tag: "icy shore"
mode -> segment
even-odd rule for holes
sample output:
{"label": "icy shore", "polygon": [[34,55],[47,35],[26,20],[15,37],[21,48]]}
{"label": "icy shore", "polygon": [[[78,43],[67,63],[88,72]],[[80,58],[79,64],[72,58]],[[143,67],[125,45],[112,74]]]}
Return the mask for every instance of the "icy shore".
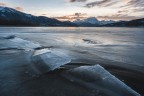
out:
{"label": "icy shore", "polygon": [[[69,66],[69,63],[71,63],[73,58],[69,57],[71,56],[68,56],[67,52],[58,50],[56,48],[55,50],[48,48],[40,48],[42,47],[39,43],[26,40],[19,38],[15,36],[9,36],[7,37],[1,37],[0,42],[0,58],[1,62],[0,67],[0,79],[1,77],[0,84],[0,94],[2,94],[2,96],[7,96],[11,94],[11,96],[17,96],[15,95],[24,96],[39,96],[35,91],[46,93],[42,96],[62,96],[66,95],[73,96],[93,96],[97,95],[104,96],[139,96],[141,95],[129,87],[121,81],[107,71],[101,66],[100,65],[86,66],[81,65],[73,69],[72,67],[66,68],[68,67],[63,67],[64,65]],[[48,86],[50,83],[54,84],[54,82],[57,82],[57,86],[54,85]],[[71,90],[76,91],[78,91],[78,93],[71,93]],[[65,86],[63,85],[68,86],[61,89],[60,88],[60,86]],[[47,90],[51,90],[53,92],[47,92]],[[79,87],[79,91],[75,89]],[[84,93],[84,90],[87,90],[86,93]],[[30,86],[35,86],[35,88],[33,87],[31,88]],[[67,92],[63,91],[67,89]],[[41,86],[42,87],[37,87],[37,86]],[[43,87],[40,85],[44,85]],[[17,92],[14,91],[17,90]]]}

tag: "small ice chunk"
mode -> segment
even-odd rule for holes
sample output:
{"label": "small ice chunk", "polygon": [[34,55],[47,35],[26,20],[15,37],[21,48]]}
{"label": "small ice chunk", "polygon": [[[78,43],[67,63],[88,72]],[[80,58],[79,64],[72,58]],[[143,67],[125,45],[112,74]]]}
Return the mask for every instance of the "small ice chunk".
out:
{"label": "small ice chunk", "polygon": [[73,83],[76,83],[88,89],[93,90],[94,90],[95,93],[96,91],[95,95],[99,95],[106,94],[103,96],[140,96],[140,94],[135,91],[122,82],[99,65],[94,65],[96,66],[83,66],[73,69],[67,71],[62,73],[62,77],[63,76],[70,81],[73,81]]}

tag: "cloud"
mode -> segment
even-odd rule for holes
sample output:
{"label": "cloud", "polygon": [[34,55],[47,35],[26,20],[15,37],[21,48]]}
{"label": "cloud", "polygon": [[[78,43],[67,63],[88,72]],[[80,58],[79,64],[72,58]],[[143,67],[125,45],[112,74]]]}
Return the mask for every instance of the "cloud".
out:
{"label": "cloud", "polygon": [[19,10],[17,11],[22,11],[25,10],[21,7],[16,7],[13,9]]}
{"label": "cloud", "polygon": [[47,16],[47,14],[40,14],[43,16]]}
{"label": "cloud", "polygon": [[120,7],[123,8],[124,10],[131,11],[131,13],[135,13],[144,12],[144,0],[130,0],[127,2],[128,3]]}
{"label": "cloud", "polygon": [[144,12],[144,7],[142,8],[137,8],[133,9],[133,12]]}
{"label": "cloud", "polygon": [[[107,11],[105,14],[107,13],[109,15],[105,16],[107,15],[102,16],[98,16],[99,18],[106,19],[110,19],[108,20],[112,19],[119,20],[125,19],[123,20],[128,20],[140,18],[144,16],[143,13],[144,15],[144,0],[69,0],[69,2],[73,3],[78,2],[82,2],[81,5],[82,3],[82,7],[94,9],[92,10],[98,10],[98,8],[103,7],[106,9],[113,10],[110,12],[111,11]],[[79,16],[78,13],[77,16]],[[95,8],[92,7],[97,7]]]}
{"label": "cloud", "polygon": [[127,3],[126,7],[127,6],[140,7],[144,7],[144,0],[131,0]]}
{"label": "cloud", "polygon": [[5,6],[8,5],[4,3],[0,3],[0,6]]}
{"label": "cloud", "polygon": [[62,21],[73,21],[77,19],[81,19],[86,18],[87,14],[85,13],[73,13],[75,14],[65,16],[57,17],[53,17]]}
{"label": "cloud", "polygon": [[122,20],[129,20],[138,19],[138,17],[134,16],[129,16],[126,14],[113,14],[115,15],[107,16],[97,16],[98,19],[105,20],[117,20],[115,21]]}
{"label": "cloud", "polygon": [[[84,3],[84,7],[91,8],[92,8],[96,6],[103,7],[109,7],[115,5],[120,8],[124,7],[127,8],[125,7],[129,8],[130,6],[130,8],[135,7],[140,7],[138,8],[144,7],[144,0],[67,0],[72,3],[77,2],[84,2],[83,5]],[[123,4],[122,3],[124,4],[120,6],[116,4],[121,4],[119,3]]]}
{"label": "cloud", "polygon": [[84,7],[91,8],[97,6],[106,7],[114,5],[116,2],[117,4],[117,0],[113,1],[115,0],[92,0],[94,1],[90,0],[70,0],[68,1],[72,3],[77,2],[84,2]]}
{"label": "cloud", "polygon": [[86,2],[88,0],[69,0],[69,2]]}
{"label": "cloud", "polygon": [[111,2],[111,0],[104,0],[100,1],[96,1],[92,2],[86,4],[85,7],[91,8],[97,6],[103,6],[103,4],[107,4]]}
{"label": "cloud", "polygon": [[122,10],[117,11],[117,14],[130,14],[130,10],[124,9]]}
{"label": "cloud", "polygon": [[72,16],[79,16],[77,17],[82,16],[86,16],[88,14],[84,13],[76,13]]}

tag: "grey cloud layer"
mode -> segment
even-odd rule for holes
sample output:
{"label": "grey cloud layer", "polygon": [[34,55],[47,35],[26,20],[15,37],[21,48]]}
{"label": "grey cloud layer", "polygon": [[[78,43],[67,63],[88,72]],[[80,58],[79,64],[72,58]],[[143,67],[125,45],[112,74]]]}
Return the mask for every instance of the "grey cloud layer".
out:
{"label": "grey cloud layer", "polygon": [[144,7],[144,0],[132,0],[128,2],[127,6],[142,7]]}
{"label": "grey cloud layer", "polygon": [[123,6],[122,7],[126,9],[128,9],[133,8],[130,10],[133,10],[135,12],[144,12],[144,0],[132,0],[128,2],[127,5]]}
{"label": "grey cloud layer", "polygon": [[85,13],[75,13],[71,15],[69,15],[58,17],[53,17],[60,20],[75,20],[81,18],[82,19],[86,17],[88,15]]}
{"label": "grey cloud layer", "polygon": [[69,2],[86,2],[88,0],[69,0]]}
{"label": "grey cloud layer", "polygon": [[[74,2],[72,3],[77,2],[86,2],[85,5],[85,7],[91,8],[97,6],[107,7],[110,6],[115,5],[117,3],[122,2],[127,0],[104,0],[98,1],[100,0],[94,0],[90,2],[90,0],[69,0],[69,2]],[[126,6],[129,7],[127,6],[132,7],[130,6],[139,7],[144,7],[144,0],[131,0],[125,5],[123,6]]]}
{"label": "grey cloud layer", "polygon": [[99,1],[91,2],[86,4],[85,7],[91,8],[92,7],[99,6],[103,6],[105,4],[110,4],[111,2],[111,0],[101,0],[103,1]]}
{"label": "grey cloud layer", "polygon": [[114,4],[115,0],[100,0],[102,1],[93,0],[93,2],[89,2],[89,0],[68,0],[71,2],[88,2],[90,3],[86,3],[85,6],[86,7],[91,8],[97,6],[110,6]]}
{"label": "grey cloud layer", "polygon": [[[99,16],[102,18],[118,19],[122,18],[127,19],[135,18],[134,16],[130,16],[130,14],[136,13],[134,14],[141,12],[141,14],[144,14],[144,0],[92,0],[94,1],[90,0],[71,0],[71,2],[83,2],[84,5],[83,6],[87,8],[92,8],[96,6],[99,7],[103,7],[107,8],[111,7],[115,8],[115,7],[119,8],[119,12],[118,10],[116,14],[115,12],[115,15],[107,16]],[[119,5],[119,3],[122,3],[122,1],[124,5]],[[141,16],[143,19],[144,15],[141,15]]]}

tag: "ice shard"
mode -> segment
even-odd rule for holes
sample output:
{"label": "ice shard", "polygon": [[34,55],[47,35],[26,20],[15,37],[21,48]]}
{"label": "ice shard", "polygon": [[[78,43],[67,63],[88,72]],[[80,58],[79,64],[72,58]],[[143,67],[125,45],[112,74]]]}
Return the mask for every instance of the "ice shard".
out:
{"label": "ice shard", "polygon": [[81,86],[87,88],[85,89],[91,90],[94,95],[95,96],[139,96],[141,95],[129,87],[121,81],[107,71],[102,67],[100,65],[96,65],[94,66],[83,66],[73,69],[67,71],[62,73],[62,77],[63,76],[71,82],[75,83]]}

